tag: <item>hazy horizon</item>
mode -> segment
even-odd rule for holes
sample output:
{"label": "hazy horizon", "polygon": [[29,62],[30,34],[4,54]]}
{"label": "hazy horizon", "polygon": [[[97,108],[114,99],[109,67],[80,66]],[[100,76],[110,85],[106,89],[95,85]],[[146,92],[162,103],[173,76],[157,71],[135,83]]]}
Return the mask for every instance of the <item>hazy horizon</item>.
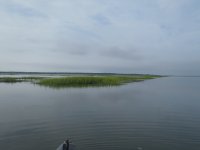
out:
{"label": "hazy horizon", "polygon": [[0,31],[1,35],[0,40],[0,71],[33,72],[83,72],[106,73],[129,73],[150,74],[173,75],[200,75],[200,71],[199,67],[200,63],[200,45],[199,41],[200,33],[200,1],[196,0],[136,0],[73,0],[59,0],[55,1],[51,0],[10,0],[0,2]]}

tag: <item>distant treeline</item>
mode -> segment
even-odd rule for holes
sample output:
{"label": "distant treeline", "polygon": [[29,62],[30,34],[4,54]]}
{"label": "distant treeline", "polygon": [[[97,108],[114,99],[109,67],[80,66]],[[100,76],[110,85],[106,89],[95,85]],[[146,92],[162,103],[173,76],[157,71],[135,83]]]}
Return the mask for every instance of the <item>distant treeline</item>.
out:
{"label": "distant treeline", "polygon": [[[136,74],[120,73],[97,73],[81,72],[18,72],[12,71],[14,72],[0,72],[0,75],[26,75],[31,74],[40,75],[44,74],[42,75],[85,75],[83,74],[88,75],[133,75],[138,76],[145,75],[143,76],[147,75],[151,75],[153,74]],[[155,76],[160,76],[158,75],[153,75]]]}

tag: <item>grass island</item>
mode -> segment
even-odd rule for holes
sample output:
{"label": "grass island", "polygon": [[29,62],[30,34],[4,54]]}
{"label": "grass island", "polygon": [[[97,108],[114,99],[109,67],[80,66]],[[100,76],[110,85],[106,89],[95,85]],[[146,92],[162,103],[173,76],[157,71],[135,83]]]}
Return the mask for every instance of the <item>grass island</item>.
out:
{"label": "grass island", "polygon": [[154,79],[162,76],[157,75],[126,75],[117,74],[113,75],[78,75],[72,76],[74,75],[66,76],[61,76],[41,77],[36,76],[24,77],[0,77],[0,82],[9,83],[25,82],[29,82],[42,86],[50,87],[55,88],[77,87],[92,87],[111,86],[116,86],[121,85],[132,82],[145,81],[143,80]]}

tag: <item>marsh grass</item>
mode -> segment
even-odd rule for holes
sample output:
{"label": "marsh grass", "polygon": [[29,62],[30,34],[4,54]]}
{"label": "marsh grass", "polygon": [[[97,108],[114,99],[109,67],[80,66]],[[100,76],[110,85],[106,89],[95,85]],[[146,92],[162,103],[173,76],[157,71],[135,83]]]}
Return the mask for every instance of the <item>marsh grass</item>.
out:
{"label": "marsh grass", "polygon": [[43,79],[43,77],[0,77],[0,82],[9,83],[25,82],[30,82],[37,81]]}
{"label": "marsh grass", "polygon": [[1,79],[0,77],[0,82],[11,83],[22,82],[17,79],[18,78],[6,77],[2,77]]}
{"label": "marsh grass", "polygon": [[145,80],[150,79],[152,79],[160,77],[161,76],[145,75],[100,75],[102,76],[96,75],[97,76],[91,75],[93,76],[78,76],[58,77],[36,77],[32,76],[26,77],[0,77],[0,82],[10,83],[25,82],[29,82],[43,86],[45,86],[53,88],[57,88],[74,87],[93,87],[112,86],[116,86],[132,82],[136,82]]}
{"label": "marsh grass", "polygon": [[44,86],[52,87],[54,88],[73,87],[90,87],[109,86],[115,86],[127,83],[141,81],[149,79],[153,79],[157,77],[158,76],[143,75],[141,76],[89,76],[71,77],[65,77],[55,78],[41,79],[37,84]]}

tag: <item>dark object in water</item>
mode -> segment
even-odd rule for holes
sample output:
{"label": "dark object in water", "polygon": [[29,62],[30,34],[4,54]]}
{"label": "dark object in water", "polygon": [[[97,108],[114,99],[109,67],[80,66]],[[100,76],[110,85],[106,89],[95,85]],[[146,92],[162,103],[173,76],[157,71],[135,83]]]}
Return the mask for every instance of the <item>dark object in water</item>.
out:
{"label": "dark object in water", "polygon": [[[68,150],[75,150],[75,145],[70,143],[67,144],[67,143],[62,143],[56,150],[63,150],[63,147],[65,147],[66,148],[66,150],[68,149]],[[65,146],[63,145],[66,144]],[[66,146],[66,147],[65,146]]]}

